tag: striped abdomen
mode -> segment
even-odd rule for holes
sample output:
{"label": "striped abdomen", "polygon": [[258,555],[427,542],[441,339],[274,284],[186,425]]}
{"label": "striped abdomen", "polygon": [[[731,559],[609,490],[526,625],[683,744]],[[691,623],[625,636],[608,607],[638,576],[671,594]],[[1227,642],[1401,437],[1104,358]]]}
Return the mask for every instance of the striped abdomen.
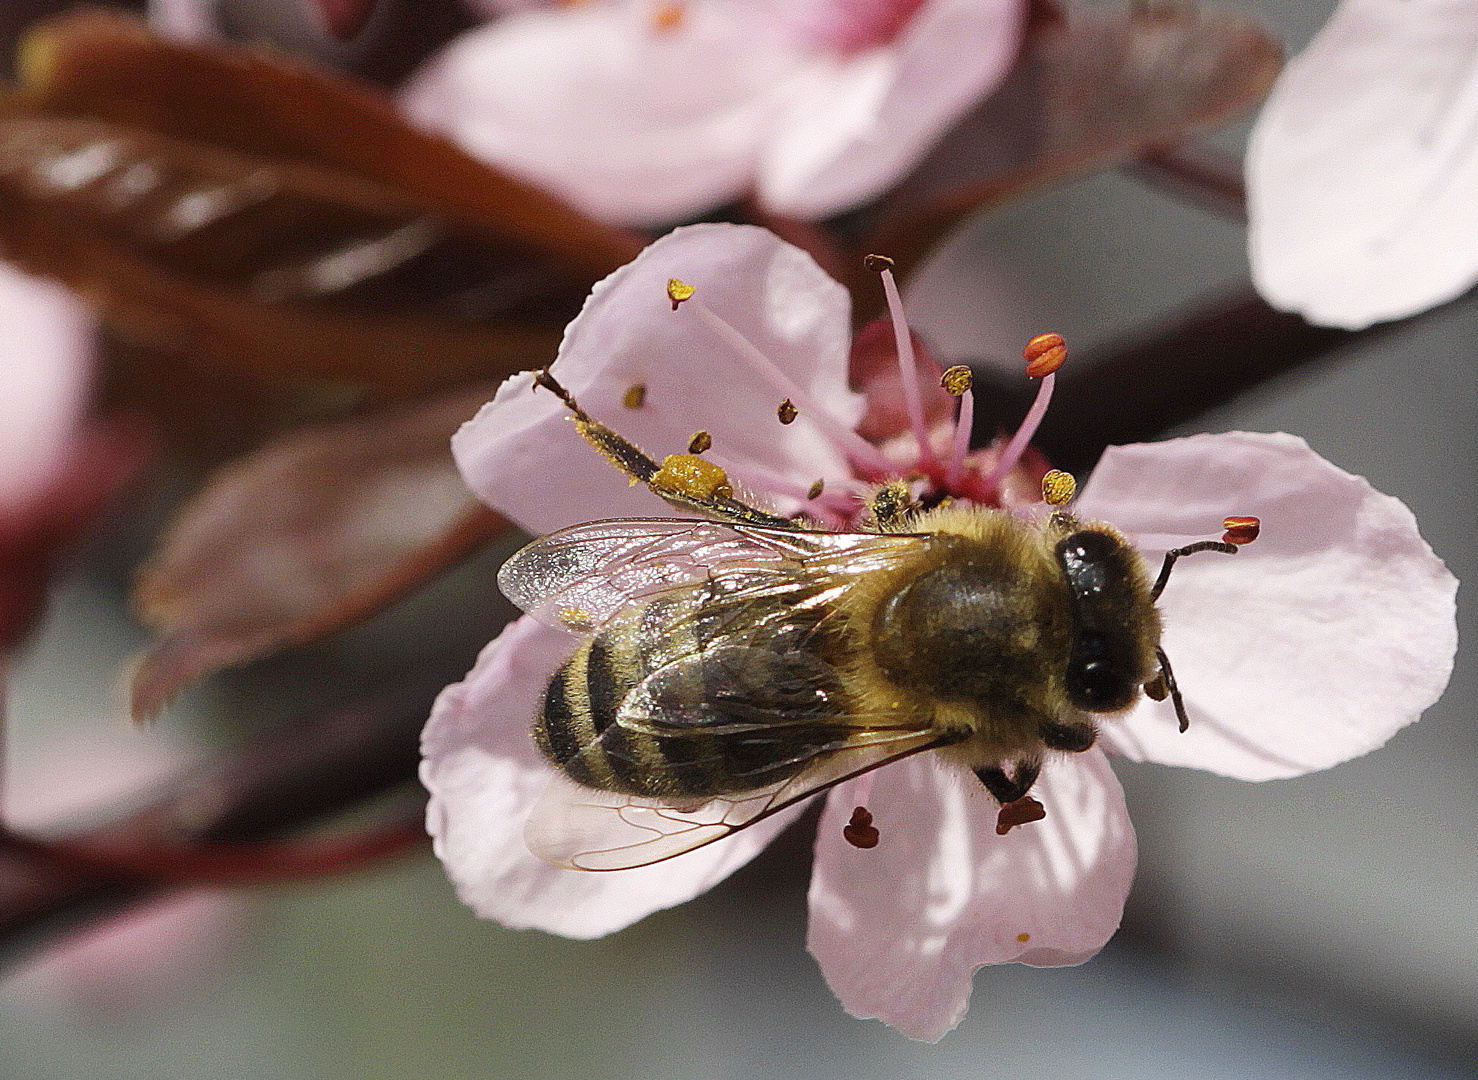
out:
{"label": "striped abdomen", "polygon": [[575,781],[589,787],[655,797],[706,797],[753,790],[792,776],[821,751],[844,742],[851,730],[836,719],[843,714],[840,685],[831,666],[814,651],[824,613],[783,605],[713,602],[704,588],[632,608],[579,648],[551,680],[533,733],[541,752]]}

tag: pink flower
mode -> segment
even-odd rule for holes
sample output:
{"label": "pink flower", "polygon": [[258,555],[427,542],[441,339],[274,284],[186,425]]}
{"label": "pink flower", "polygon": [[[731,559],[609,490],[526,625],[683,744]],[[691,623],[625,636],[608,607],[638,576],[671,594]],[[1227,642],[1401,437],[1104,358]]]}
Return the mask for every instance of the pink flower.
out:
{"label": "pink flower", "polygon": [[1251,259],[1256,285],[1270,303],[1321,324],[1357,329],[1378,321],[1405,317],[1458,296],[1478,282],[1478,143],[1472,136],[1478,120],[1478,0],[1344,0],[1307,49],[1285,67],[1253,131],[1247,154]]}
{"label": "pink flower", "polygon": [[[1449,678],[1455,646],[1454,580],[1426,545],[1403,504],[1330,465],[1294,436],[1234,433],[1111,449],[1081,493],[1076,513],[1113,522],[1135,537],[1153,566],[1165,549],[1218,531],[1227,514],[1260,516],[1264,536],[1234,559],[1211,555],[1182,561],[1162,600],[1166,646],[1187,701],[1191,729],[1181,735],[1171,704],[1145,701],[1106,722],[1098,747],[1050,759],[1035,789],[1046,819],[997,834],[998,805],[971,776],[924,752],[842,784],[826,797],[816,841],[808,944],[845,1008],[921,1039],[937,1040],[964,1016],[974,969],[987,963],[1076,964],[1096,953],[1117,928],[1136,859],[1133,831],[1104,749],[1258,781],[1328,767],[1379,745],[1437,698]],[[802,505],[815,478],[843,498],[806,504],[820,517],[857,508],[857,482],[891,467],[850,437],[864,404],[848,387],[849,295],[800,251],[753,227],[705,224],[676,230],[599,284],[568,331],[553,371],[589,413],[651,452],[681,451],[701,426],[730,475],[753,490],[777,491],[782,512]],[[550,676],[575,648],[576,639],[524,616],[487,647],[466,680],[443,691],[424,734],[422,779],[432,794],[427,826],[461,898],[486,918],[580,938],[600,936],[701,893],[748,860],[802,811],[800,805],[667,862],[607,874],[564,870],[537,860],[524,845],[524,822],[555,774],[528,735]],[[511,379],[453,441],[463,475],[478,495],[535,534],[599,517],[672,515],[646,488],[630,487],[580,440],[560,403],[522,375]],[[960,460],[942,437],[934,454],[893,450],[895,460],[956,476],[956,493],[985,492],[1008,452],[997,447]],[[863,851],[842,838],[853,807],[866,803],[883,842]],[[670,277],[694,286],[696,294],[675,313],[664,290]],[[781,427],[774,414],[782,395],[799,405],[800,419]],[[766,357],[791,385],[783,387],[755,356]]]}
{"label": "pink flower", "polygon": [[[175,891],[106,919],[33,956],[0,979],[0,992],[10,999],[51,1007],[79,1006],[113,1012],[142,1007],[177,998],[199,981],[243,933],[247,904],[238,892],[217,888],[192,888]],[[112,717],[59,735],[52,732],[42,745],[12,745],[3,803],[5,822],[28,835],[46,835],[61,827],[72,829],[113,808],[136,798],[178,770],[187,755],[159,735]]]}
{"label": "pink flower", "polygon": [[0,539],[20,526],[16,519],[26,515],[63,466],[87,388],[92,352],[92,319],[85,306],[62,287],[0,264],[0,381]]}
{"label": "pink flower", "polygon": [[859,204],[893,185],[952,123],[994,87],[1010,65],[1019,41],[1024,4],[1018,0],[588,0],[582,3],[512,14],[461,37],[424,67],[404,90],[403,105],[414,120],[451,136],[470,152],[554,191],[594,216],[620,224],[653,225],[687,217],[752,192],[773,212],[804,218],[826,217]]}

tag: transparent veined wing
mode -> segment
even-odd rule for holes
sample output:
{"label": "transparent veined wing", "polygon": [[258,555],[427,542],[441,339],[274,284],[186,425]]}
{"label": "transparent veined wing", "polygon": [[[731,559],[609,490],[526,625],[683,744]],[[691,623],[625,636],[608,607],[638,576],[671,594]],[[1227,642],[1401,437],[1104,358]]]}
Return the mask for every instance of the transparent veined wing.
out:
{"label": "transparent veined wing", "polygon": [[819,573],[855,575],[886,566],[930,538],[914,535],[787,530],[714,521],[663,519],[615,519],[578,524],[532,542],[509,558],[499,572],[499,587],[516,606],[552,628],[589,635],[631,602],[683,584],[712,579],[719,574],[739,575],[748,587]]}
{"label": "transparent veined wing", "polygon": [[801,773],[757,790],[686,804],[583,787],[557,773],[536,803],[525,828],[526,844],[537,857],[562,868],[591,871],[610,871],[643,866],[669,859],[723,838],[844,781],[912,755],[955,742],[957,738],[937,731],[901,729],[861,729],[845,743],[821,754]]}

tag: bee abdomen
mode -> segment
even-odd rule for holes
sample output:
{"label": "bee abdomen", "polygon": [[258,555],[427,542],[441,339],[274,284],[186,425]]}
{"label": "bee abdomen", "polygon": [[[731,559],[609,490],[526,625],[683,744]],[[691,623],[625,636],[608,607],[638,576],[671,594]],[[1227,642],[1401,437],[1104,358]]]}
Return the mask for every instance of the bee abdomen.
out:
{"label": "bee abdomen", "polygon": [[845,740],[849,730],[833,719],[841,712],[838,689],[826,664],[805,652],[778,654],[761,648],[730,647],[696,653],[648,672],[637,653],[599,638],[580,647],[550,683],[533,735],[545,756],[576,782],[590,787],[652,797],[710,797],[757,789],[799,773],[818,750]]}

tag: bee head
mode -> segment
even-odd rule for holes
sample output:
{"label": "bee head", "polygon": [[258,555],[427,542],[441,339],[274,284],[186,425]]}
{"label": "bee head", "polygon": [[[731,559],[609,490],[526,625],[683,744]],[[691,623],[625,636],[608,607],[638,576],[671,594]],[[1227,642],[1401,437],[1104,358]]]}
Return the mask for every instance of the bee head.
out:
{"label": "bee head", "polygon": [[1065,678],[1067,697],[1076,708],[1092,712],[1115,712],[1130,706],[1153,671],[1160,627],[1138,555],[1118,534],[1099,526],[1074,530],[1056,544],[1055,553],[1067,587],[1072,626]]}

